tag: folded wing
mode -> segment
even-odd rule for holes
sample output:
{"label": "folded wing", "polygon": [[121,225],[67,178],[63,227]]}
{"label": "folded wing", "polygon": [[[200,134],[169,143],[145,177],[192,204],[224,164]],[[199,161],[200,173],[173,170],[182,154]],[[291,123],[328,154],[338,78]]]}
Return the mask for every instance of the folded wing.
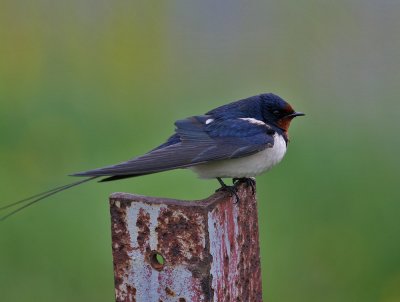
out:
{"label": "folded wing", "polygon": [[266,125],[255,125],[243,120],[232,120],[214,121],[207,124],[208,116],[196,116],[175,122],[177,132],[164,144],[146,154],[118,164],[97,169],[73,174],[75,176],[110,176],[106,180],[112,180],[143,175],[179,168],[184,168],[212,161],[241,157],[253,154],[273,146],[273,139],[271,129]]}

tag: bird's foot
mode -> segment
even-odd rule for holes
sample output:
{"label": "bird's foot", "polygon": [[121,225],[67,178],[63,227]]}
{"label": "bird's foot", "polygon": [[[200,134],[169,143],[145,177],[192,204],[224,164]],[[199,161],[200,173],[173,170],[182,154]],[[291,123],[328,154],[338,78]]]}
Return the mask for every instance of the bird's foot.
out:
{"label": "bird's foot", "polygon": [[237,203],[240,201],[239,197],[237,193],[237,189],[235,185],[231,186],[226,185],[222,180],[222,179],[218,177],[217,179],[221,186],[220,188],[215,191],[217,192],[222,191],[226,191],[230,193],[232,195],[230,196],[235,196],[236,201],[234,202]]}
{"label": "bird's foot", "polygon": [[251,187],[253,195],[255,194],[256,190],[256,183],[255,178],[251,177],[249,178],[233,178],[232,181],[235,186],[238,184],[243,183],[248,187]]}

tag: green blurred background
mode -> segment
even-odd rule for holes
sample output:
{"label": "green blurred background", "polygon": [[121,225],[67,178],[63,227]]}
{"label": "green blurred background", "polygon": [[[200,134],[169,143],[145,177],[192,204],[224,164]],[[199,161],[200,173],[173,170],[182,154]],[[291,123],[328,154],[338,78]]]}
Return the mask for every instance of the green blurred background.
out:
{"label": "green blurred background", "polygon": [[[173,132],[175,120],[203,112],[228,102],[263,92],[275,92],[308,116],[294,120],[290,133],[292,139],[285,160],[269,173],[258,178],[258,191],[264,300],[272,302],[400,301],[400,227],[399,160],[400,32],[400,2],[387,0],[309,1],[123,1],[53,1],[1,0],[0,5],[0,205],[70,181],[68,174],[125,160],[148,150],[166,139]],[[106,184],[89,183],[54,197],[0,224],[0,301],[112,301],[114,297],[109,215],[107,198],[111,192],[119,191],[186,199],[199,199],[210,195],[218,186],[216,181],[200,181],[188,171],[182,170]]]}

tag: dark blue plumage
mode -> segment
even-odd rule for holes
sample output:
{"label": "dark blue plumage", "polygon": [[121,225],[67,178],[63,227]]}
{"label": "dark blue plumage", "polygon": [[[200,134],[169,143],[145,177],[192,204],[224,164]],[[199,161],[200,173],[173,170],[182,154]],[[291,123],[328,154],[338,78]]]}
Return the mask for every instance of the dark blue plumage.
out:
{"label": "dark blue plumage", "polygon": [[286,128],[281,126],[279,121],[289,115],[295,113],[291,106],[278,96],[270,93],[250,97],[215,108],[204,115],[195,116],[180,120],[175,123],[176,128],[175,133],[163,144],[143,155],[122,163],[98,169],[77,173],[73,176],[110,176],[102,181],[112,180],[149,174],[179,168],[186,168],[211,162],[248,156],[274,146],[274,133],[282,135],[287,142]]}
{"label": "dark blue plumage", "polygon": [[1,221],[37,202],[57,193],[88,181],[102,177],[102,181],[107,181],[139,176],[179,168],[189,168],[203,178],[217,178],[223,187],[228,190],[238,198],[234,189],[225,185],[220,177],[243,178],[247,179],[266,171],[282,160],[286,150],[288,139],[287,132],[292,118],[305,114],[295,112],[291,106],[278,96],[270,93],[266,93],[251,97],[224,105],[214,109],[203,115],[194,116],[177,121],[175,132],[166,142],[145,154],[122,163],[88,171],[72,174],[76,176],[83,176],[88,178],[35,195],[7,205],[0,207],[0,211],[19,205],[19,207],[6,215],[0,217]]}

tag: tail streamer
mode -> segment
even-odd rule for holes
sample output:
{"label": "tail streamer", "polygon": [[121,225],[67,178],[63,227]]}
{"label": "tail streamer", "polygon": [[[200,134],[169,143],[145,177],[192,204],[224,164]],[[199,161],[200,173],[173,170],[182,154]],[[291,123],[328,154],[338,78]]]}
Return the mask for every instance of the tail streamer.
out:
{"label": "tail streamer", "polygon": [[60,192],[79,185],[97,178],[97,176],[92,177],[88,178],[82,180],[65,185],[57,187],[52,189],[17,201],[4,206],[0,207],[0,212],[16,206],[21,205],[15,209],[5,215],[0,216],[0,222],[14,215],[22,210],[27,208],[44,199]]}

